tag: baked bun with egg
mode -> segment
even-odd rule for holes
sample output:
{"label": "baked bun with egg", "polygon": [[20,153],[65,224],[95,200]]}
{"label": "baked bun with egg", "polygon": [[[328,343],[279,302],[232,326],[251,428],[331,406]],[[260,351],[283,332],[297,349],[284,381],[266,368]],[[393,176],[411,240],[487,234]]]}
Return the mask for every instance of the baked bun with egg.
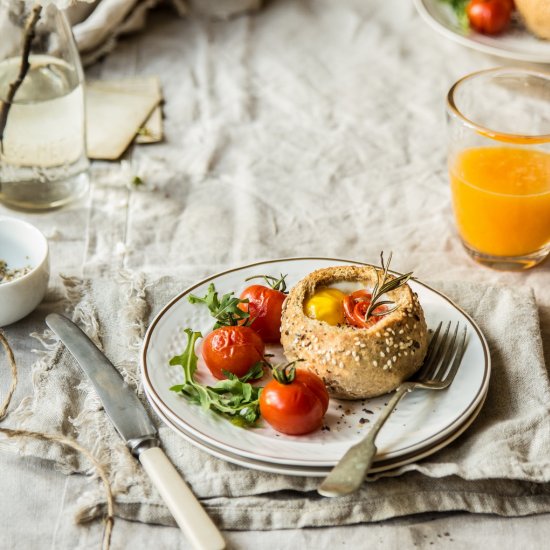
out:
{"label": "baked bun with egg", "polygon": [[[371,266],[337,266],[314,271],[301,280],[290,292],[283,306],[281,325],[281,343],[288,361],[303,360],[302,366],[314,372],[322,378],[333,397],[345,399],[358,399],[374,397],[392,391],[419,369],[427,351],[428,333],[424,315],[416,294],[405,284],[384,294],[382,300],[392,302],[389,313],[376,317],[376,322],[366,328],[357,328],[344,322],[325,321],[307,316],[305,306],[311,298],[339,285],[351,284],[371,291],[384,271]],[[388,273],[387,280],[396,279]]]}

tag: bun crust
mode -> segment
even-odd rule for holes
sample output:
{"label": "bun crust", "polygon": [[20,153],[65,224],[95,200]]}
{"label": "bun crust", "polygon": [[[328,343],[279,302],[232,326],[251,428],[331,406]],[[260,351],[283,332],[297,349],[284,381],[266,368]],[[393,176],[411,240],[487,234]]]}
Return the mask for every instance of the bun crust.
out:
{"label": "bun crust", "polygon": [[528,29],[537,36],[544,39],[550,39],[550,2],[547,0],[516,0],[515,3],[517,9],[520,13]]}
{"label": "bun crust", "polygon": [[428,333],[424,315],[416,294],[406,284],[385,295],[398,306],[396,310],[384,316],[371,328],[361,329],[345,325],[332,326],[325,322],[310,318],[304,314],[304,302],[319,288],[346,281],[359,282],[364,288],[371,289],[377,281],[377,269],[373,267],[339,266],[317,270],[308,275],[292,288],[283,306],[281,328],[281,342],[287,359],[291,361],[299,359],[305,361],[301,365],[319,375],[324,381],[330,394],[334,397],[345,399],[359,399],[379,396],[395,389],[419,369],[426,353],[428,341]]}

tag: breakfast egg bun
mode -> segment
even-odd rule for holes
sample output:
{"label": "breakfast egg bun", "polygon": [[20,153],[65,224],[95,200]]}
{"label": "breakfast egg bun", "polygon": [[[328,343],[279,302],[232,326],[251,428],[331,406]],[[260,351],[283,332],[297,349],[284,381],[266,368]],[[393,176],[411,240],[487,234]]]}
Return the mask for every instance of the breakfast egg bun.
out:
{"label": "breakfast egg bun", "polygon": [[[307,316],[303,309],[308,299],[321,289],[350,284],[369,290],[373,289],[383,271],[374,267],[339,266],[320,269],[309,274],[292,288],[283,306],[281,322],[281,343],[288,361],[303,360],[300,366],[311,370],[322,378],[333,397],[344,399],[359,399],[379,396],[395,389],[419,369],[426,354],[428,343],[428,332],[423,312],[417,296],[406,283],[386,293],[382,299],[392,301],[393,311],[379,317],[377,322],[368,328],[356,328],[345,323],[335,325]],[[395,278],[388,273],[388,280]]]}

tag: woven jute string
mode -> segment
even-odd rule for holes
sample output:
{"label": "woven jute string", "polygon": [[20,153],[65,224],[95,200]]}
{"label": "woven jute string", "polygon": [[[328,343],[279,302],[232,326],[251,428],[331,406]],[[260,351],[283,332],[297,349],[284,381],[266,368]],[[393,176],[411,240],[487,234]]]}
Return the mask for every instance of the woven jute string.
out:
{"label": "woven jute string", "polygon": [[[59,434],[50,434],[24,430],[4,428],[0,426],[0,433],[4,434],[8,437],[27,437],[65,446],[70,448],[82,454],[89,460],[96,470],[104,486],[106,495],[107,505],[107,514],[105,520],[105,525],[102,542],[102,549],[107,550],[110,548],[111,536],[114,523],[114,501],[110,485],[107,474],[103,466],[93,455],[90,451],[80,445],[72,439]],[[17,366],[14,354],[5,336],[4,332],[0,329],[0,342],[6,354],[11,370],[11,383],[6,397],[0,405],[0,422],[6,417],[9,406],[17,385],[18,379]]]}

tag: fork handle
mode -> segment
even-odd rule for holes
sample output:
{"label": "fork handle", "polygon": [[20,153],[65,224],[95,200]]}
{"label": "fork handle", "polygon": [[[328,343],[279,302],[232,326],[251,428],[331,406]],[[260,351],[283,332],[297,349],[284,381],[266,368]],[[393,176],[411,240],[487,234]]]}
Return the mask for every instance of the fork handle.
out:
{"label": "fork handle", "polygon": [[411,385],[406,383],[399,387],[382,411],[365,438],[348,450],[317,489],[318,493],[323,496],[332,497],[341,496],[352,493],[360,487],[364,480],[376,454],[375,438],[387,419],[404,395],[411,389]]}

